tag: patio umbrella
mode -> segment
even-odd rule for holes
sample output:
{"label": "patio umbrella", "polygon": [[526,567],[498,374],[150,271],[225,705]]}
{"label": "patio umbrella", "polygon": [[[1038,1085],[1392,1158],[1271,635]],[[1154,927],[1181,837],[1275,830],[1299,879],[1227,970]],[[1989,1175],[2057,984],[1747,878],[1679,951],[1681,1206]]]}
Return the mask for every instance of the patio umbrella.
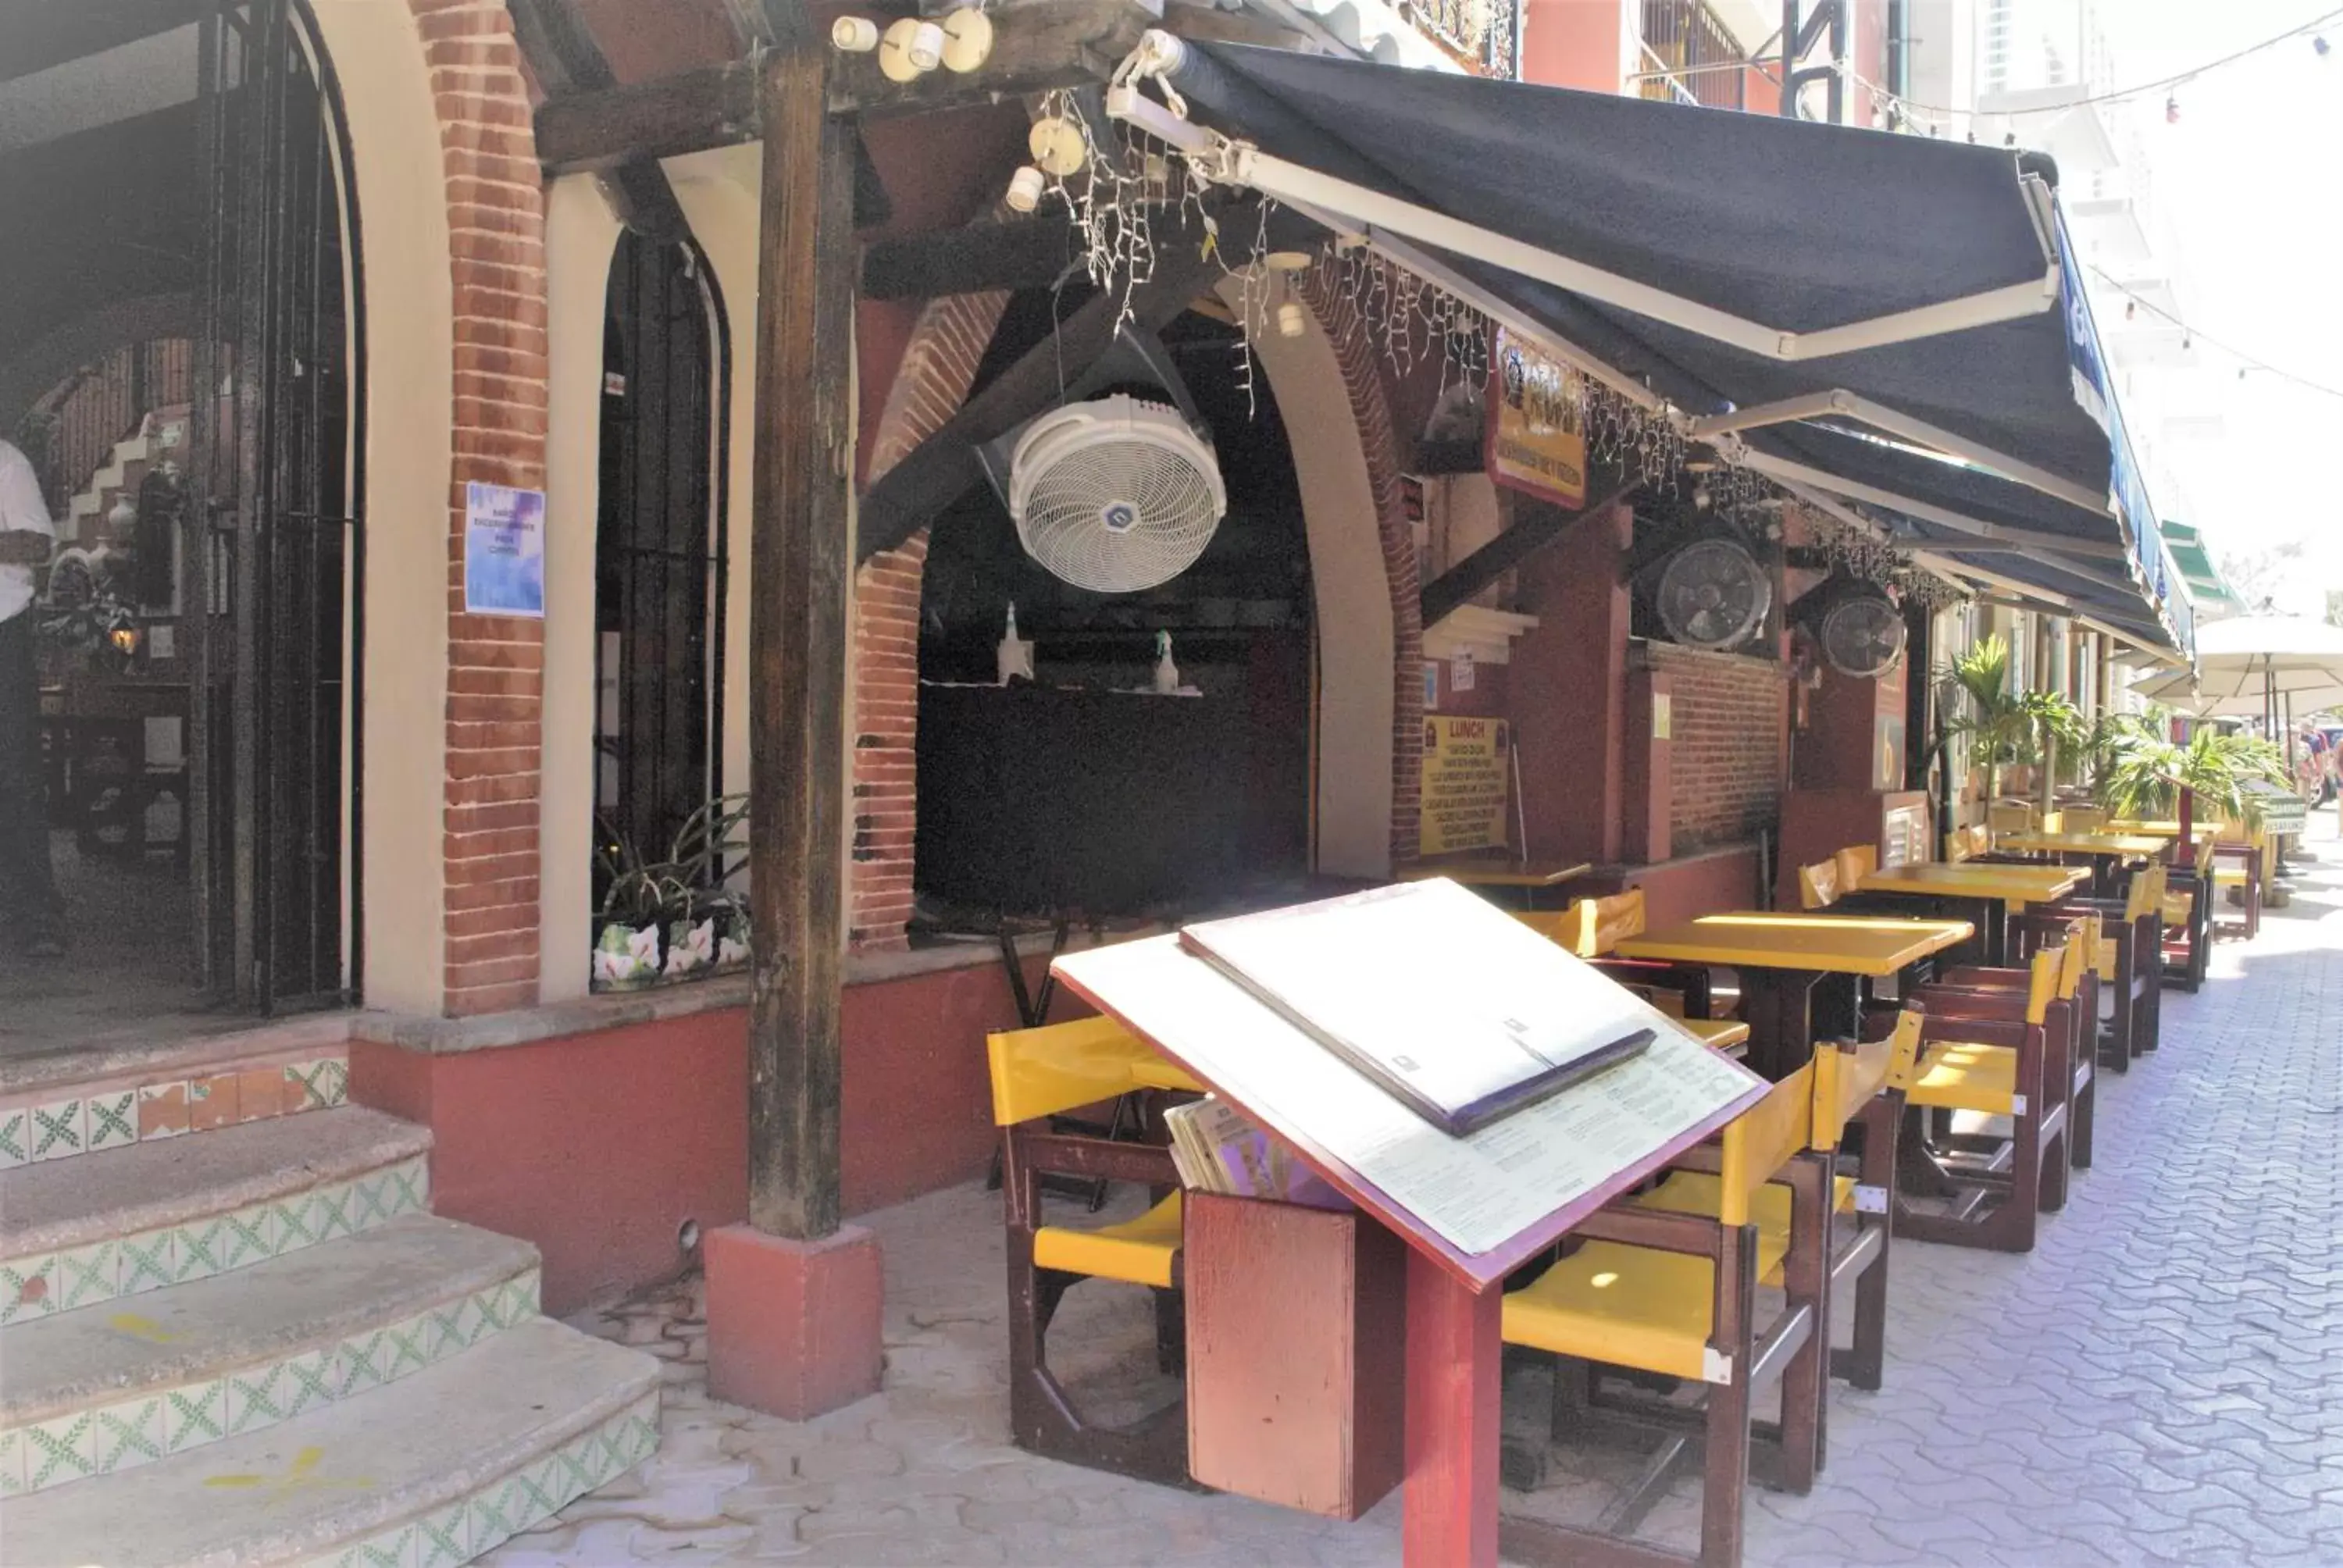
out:
{"label": "patio umbrella", "polygon": [[2143,697],[2198,717],[2261,717],[2274,723],[2281,719],[2280,703],[2294,712],[2307,713],[2343,703],[2343,628],[2298,617],[2258,616],[2198,623],[2197,629],[2197,670],[2160,671],[2134,683],[2130,689]]}

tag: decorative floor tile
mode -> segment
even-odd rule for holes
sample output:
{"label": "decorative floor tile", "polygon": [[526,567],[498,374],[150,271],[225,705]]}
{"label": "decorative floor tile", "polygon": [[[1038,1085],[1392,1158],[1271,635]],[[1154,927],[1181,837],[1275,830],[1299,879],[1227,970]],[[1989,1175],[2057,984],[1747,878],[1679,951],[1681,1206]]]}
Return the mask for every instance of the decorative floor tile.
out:
{"label": "decorative floor tile", "polygon": [[0,1113],[0,1171],[30,1162],[30,1131],[31,1117],[29,1110],[21,1107]]}
{"label": "decorative floor tile", "polygon": [[96,1473],[95,1412],[84,1412],[25,1428],[27,1449],[25,1456],[26,1488],[32,1492],[68,1481],[83,1479]]}
{"label": "decorative floor tile", "polygon": [[35,1162],[78,1155],[85,1151],[86,1135],[84,1102],[77,1099],[30,1108],[28,1160]]}
{"label": "decorative floor tile", "polygon": [[283,1069],[287,1085],[287,1111],[335,1108],[347,1102],[347,1062],[338,1059],[325,1059],[287,1064]]}
{"label": "decorative floor tile", "polygon": [[313,1207],[310,1211],[315,1220],[317,1240],[323,1241],[355,1233],[356,1228],[352,1221],[352,1182],[340,1182],[315,1190],[311,1195]]}
{"label": "decorative floor tile", "polygon": [[277,1117],[287,1109],[287,1084],[281,1066],[271,1065],[247,1069],[237,1072],[238,1092],[237,1118],[240,1122]]}
{"label": "decorative floor tile", "polygon": [[188,1084],[183,1080],[143,1085],[138,1092],[139,1136],[142,1141],[185,1134],[188,1130]]}
{"label": "decorative floor tile", "polygon": [[99,1473],[113,1473],[161,1459],[166,1453],[163,1400],[154,1395],[100,1409],[96,1413],[93,1437],[95,1461]]}
{"label": "decorative floor tile", "polygon": [[0,1261],[0,1325],[46,1316],[56,1309],[57,1263],[55,1253]]}
{"label": "decorative floor tile", "polygon": [[65,1311],[113,1299],[120,1293],[121,1243],[111,1240],[93,1245],[59,1253],[55,1283],[58,1298],[58,1310]]}
{"label": "decorative floor tile", "polygon": [[230,1388],[226,1379],[177,1388],[163,1396],[163,1420],[166,1452],[175,1453],[221,1440],[229,1434],[228,1416]]}
{"label": "decorative floor tile", "polygon": [[287,1397],[283,1419],[289,1419],[334,1402],[342,1378],[338,1346],[294,1357],[283,1363],[284,1380],[281,1385]]}
{"label": "decorative floor tile", "polygon": [[176,1227],[174,1231],[174,1282],[183,1283],[209,1278],[224,1271],[221,1260],[226,1253],[225,1226],[217,1219]]}
{"label": "decorative floor tile", "polygon": [[394,1217],[427,1210],[429,1191],[427,1162],[420,1158],[389,1169],[382,1175],[390,1191],[390,1211]]}
{"label": "decorative floor tile", "polygon": [[239,1081],[236,1074],[229,1072],[188,1081],[188,1127],[191,1131],[209,1131],[234,1124],[238,1119]]}
{"label": "decorative floor tile", "polygon": [[334,1394],[337,1401],[350,1398],[389,1381],[387,1369],[394,1352],[390,1330],[384,1329],[354,1335],[343,1341],[339,1348]]}
{"label": "decorative floor tile", "polygon": [[495,1483],[470,1498],[466,1504],[468,1546],[476,1554],[490,1550],[511,1537],[518,1528],[510,1518],[507,1507],[510,1489],[508,1483]]}
{"label": "decorative floor tile", "polygon": [[138,1097],[136,1089],[93,1095],[85,1100],[85,1149],[92,1152],[136,1144],[139,1140]]}
{"label": "decorative floor tile", "polygon": [[20,1429],[0,1430],[0,1498],[15,1496],[26,1491],[25,1456],[29,1444],[25,1432]]}
{"label": "decorative floor tile", "polygon": [[466,1507],[461,1503],[426,1516],[416,1522],[413,1546],[413,1568],[458,1568],[475,1554],[470,1547]]}
{"label": "decorative floor tile", "polygon": [[167,1286],[176,1278],[177,1231],[166,1230],[124,1238],[120,1244],[119,1294],[126,1296]]}
{"label": "decorative floor tile", "polygon": [[331,1568],[411,1568],[417,1527],[408,1523],[384,1533],[324,1561]]}
{"label": "decorative floor tile", "polygon": [[290,1372],[289,1364],[281,1362],[236,1372],[228,1377],[230,1432],[237,1434],[260,1430],[288,1418],[299,1395],[299,1388]]}
{"label": "decorative floor tile", "polygon": [[432,1313],[424,1312],[394,1324],[383,1332],[385,1342],[378,1362],[382,1382],[391,1382],[429,1365],[437,1338]]}
{"label": "decorative floor tile", "polygon": [[285,1252],[313,1245],[325,1239],[321,1232],[326,1212],[316,1191],[297,1193],[270,1205],[275,1220],[278,1251]]}

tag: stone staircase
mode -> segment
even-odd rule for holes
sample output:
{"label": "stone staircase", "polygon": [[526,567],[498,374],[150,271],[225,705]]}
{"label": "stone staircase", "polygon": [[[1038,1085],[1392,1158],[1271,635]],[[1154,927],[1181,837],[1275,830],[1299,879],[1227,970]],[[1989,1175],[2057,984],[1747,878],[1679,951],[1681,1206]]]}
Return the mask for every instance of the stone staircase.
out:
{"label": "stone staircase", "polygon": [[125,1065],[82,1082],[0,1082],[0,1561],[11,1568],[290,1563],[447,1568],[481,1554],[647,1459],[657,1445],[658,1362],[547,1321],[538,1312],[538,1259],[532,1246],[428,1213],[428,1131],[348,1103],[341,1048],[309,1045],[264,1055],[191,1054]]}
{"label": "stone staircase", "polygon": [[69,500],[66,518],[58,530],[61,542],[92,548],[106,541],[107,518],[117,499],[126,493],[135,505],[141,483],[151,469],[167,456],[186,463],[191,408],[185,404],[155,409],[142,418],[136,430],[115,445],[106,462],[96,469],[85,486]]}

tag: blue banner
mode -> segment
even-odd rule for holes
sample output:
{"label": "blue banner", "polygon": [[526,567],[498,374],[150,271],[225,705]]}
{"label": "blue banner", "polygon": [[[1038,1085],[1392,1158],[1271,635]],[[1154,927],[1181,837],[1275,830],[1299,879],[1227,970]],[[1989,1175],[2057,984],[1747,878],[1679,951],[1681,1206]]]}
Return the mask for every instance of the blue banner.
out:
{"label": "blue banner", "polygon": [[2194,620],[2133,450],[2076,256],[2062,207],[2057,213],[2056,233],[2072,389],[2075,400],[2107,434],[2111,456],[2110,491],[2129,538],[2133,562],[2155,607],[2183,653],[2194,660]]}

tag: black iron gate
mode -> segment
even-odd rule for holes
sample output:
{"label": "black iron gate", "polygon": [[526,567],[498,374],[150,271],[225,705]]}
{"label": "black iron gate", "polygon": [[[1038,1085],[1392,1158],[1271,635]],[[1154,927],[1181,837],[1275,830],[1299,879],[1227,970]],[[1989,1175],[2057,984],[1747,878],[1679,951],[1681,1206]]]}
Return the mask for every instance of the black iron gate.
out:
{"label": "black iron gate", "polygon": [[722,675],[727,573],[724,520],[725,430],[720,413],[730,406],[724,311],[706,261],[689,243],[663,243],[629,233],[620,235],[607,292],[597,553],[598,706],[595,799],[599,825],[654,859],[663,854],[679,829],[722,788]]}
{"label": "black iron gate", "polygon": [[201,32],[202,166],[208,196],[194,390],[192,469],[199,504],[188,508],[192,796],[190,818],[197,947],[207,987],[224,1001],[266,1012],[333,1004],[353,998],[357,988],[357,640],[360,572],[357,256],[347,146],[315,29],[294,0],[206,0]]}

